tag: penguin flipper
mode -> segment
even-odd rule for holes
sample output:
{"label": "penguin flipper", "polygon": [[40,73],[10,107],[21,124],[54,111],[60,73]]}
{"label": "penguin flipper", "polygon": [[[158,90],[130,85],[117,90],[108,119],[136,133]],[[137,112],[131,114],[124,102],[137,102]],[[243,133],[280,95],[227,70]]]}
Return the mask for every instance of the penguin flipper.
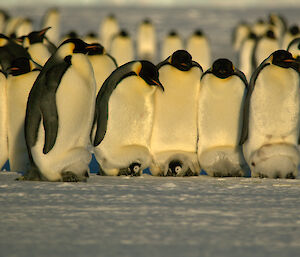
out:
{"label": "penguin flipper", "polygon": [[43,119],[43,123],[45,132],[45,141],[43,151],[44,154],[46,154],[52,149],[55,144],[57,136],[58,130],[58,115],[56,103],[56,92],[59,85],[61,81],[62,77],[70,65],[70,62],[63,62],[56,65],[49,69],[49,70],[46,74],[46,84],[43,90],[41,105],[41,111]]}

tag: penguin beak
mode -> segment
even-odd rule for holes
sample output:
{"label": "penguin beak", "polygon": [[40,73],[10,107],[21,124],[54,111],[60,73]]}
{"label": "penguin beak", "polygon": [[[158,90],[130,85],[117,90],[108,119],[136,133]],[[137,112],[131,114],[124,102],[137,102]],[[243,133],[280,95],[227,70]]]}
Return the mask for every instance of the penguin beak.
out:
{"label": "penguin beak", "polygon": [[45,34],[51,27],[46,27],[48,28],[45,28],[40,31],[38,35],[41,36]]}
{"label": "penguin beak", "polygon": [[152,80],[152,82],[156,85],[163,91],[164,91],[164,87],[163,86],[160,82],[161,81]]}
{"label": "penguin beak", "polygon": [[288,59],[284,60],[284,62],[296,62],[296,60],[294,59]]}

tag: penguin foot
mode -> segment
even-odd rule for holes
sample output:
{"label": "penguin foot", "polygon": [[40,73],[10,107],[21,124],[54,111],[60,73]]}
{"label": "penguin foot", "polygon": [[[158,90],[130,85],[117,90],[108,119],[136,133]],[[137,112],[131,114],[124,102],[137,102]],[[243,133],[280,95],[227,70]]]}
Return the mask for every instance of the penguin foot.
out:
{"label": "penguin foot", "polygon": [[87,171],[85,172],[84,177],[78,177],[77,175],[70,171],[65,171],[61,173],[63,183],[64,182],[85,182],[87,181],[87,177],[89,176]]}
{"label": "penguin foot", "polygon": [[31,170],[27,171],[24,175],[19,177],[14,180],[18,181],[43,181],[43,180],[40,175],[39,171],[36,169]]}
{"label": "penguin foot", "polygon": [[188,169],[185,173],[184,176],[194,176],[195,175],[189,167]]}

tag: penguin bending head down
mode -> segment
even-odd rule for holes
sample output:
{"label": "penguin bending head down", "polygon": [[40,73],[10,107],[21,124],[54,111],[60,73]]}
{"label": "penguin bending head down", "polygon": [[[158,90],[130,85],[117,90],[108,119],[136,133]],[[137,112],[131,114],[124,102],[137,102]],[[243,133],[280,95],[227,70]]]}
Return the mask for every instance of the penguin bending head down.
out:
{"label": "penguin bending head down", "polygon": [[159,74],[155,65],[148,61],[134,61],[125,64],[116,69],[105,81],[100,90],[97,96],[95,114],[95,135],[93,135],[94,154],[101,168],[104,175],[137,175],[141,174],[142,170],[148,167],[152,160],[149,148],[153,119],[154,94],[158,87],[163,90],[163,87],[159,80]]}
{"label": "penguin bending head down", "polygon": [[198,118],[198,159],[201,167],[209,176],[241,176],[248,175],[247,166],[244,160],[241,147],[238,145],[242,128],[242,110],[247,88],[247,81],[244,74],[233,66],[232,62],[227,59],[218,59],[213,63],[212,67],[203,74],[201,80],[201,86],[199,95]]}
{"label": "penguin bending head down", "polygon": [[249,90],[245,102],[243,129],[240,143],[243,147],[244,156],[251,169],[252,177],[286,178],[295,178],[297,175],[297,169],[300,159],[298,147],[299,142],[300,120],[300,103],[299,84],[300,80],[299,71],[299,62],[288,52],[284,50],[276,50],[256,69],[251,78]]}
{"label": "penguin bending head down", "polygon": [[32,180],[63,181],[85,181],[89,173],[88,165],[91,159],[91,154],[88,149],[90,142],[90,132],[93,120],[95,100],[96,85],[92,67],[86,55],[89,50],[89,45],[79,39],[68,39],[61,44],[57,50],[48,60],[35,81],[29,95],[26,112],[25,123],[25,135],[27,147],[32,166],[31,170],[24,176],[25,179]]}
{"label": "penguin bending head down", "polygon": [[198,175],[200,171],[196,153],[197,141],[197,109],[198,97],[200,86],[200,78],[202,74],[202,68],[197,62],[193,61],[192,57],[186,50],[179,50],[175,52],[164,61],[158,64],[160,80],[165,89],[164,93],[157,91],[155,93],[155,99],[153,129],[151,139],[151,151],[154,157],[154,161],[150,168],[153,175],[174,176],[179,176]]}

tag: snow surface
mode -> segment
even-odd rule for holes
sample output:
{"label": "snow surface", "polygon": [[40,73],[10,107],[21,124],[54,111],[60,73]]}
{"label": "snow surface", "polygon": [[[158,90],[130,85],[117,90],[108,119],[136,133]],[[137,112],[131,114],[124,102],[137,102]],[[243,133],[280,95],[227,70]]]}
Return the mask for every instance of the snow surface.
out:
{"label": "snow surface", "polygon": [[[20,175],[12,172],[0,172],[0,257],[9,257],[94,256],[108,257],[113,256],[180,256],[184,257],[199,256],[245,257],[250,256],[294,257],[300,255],[300,178],[293,180],[256,179],[250,178],[212,178],[205,176],[186,178],[163,178],[146,175],[137,178],[127,177],[102,177],[92,174],[87,183],[20,182],[13,180]],[[156,26],[159,40],[171,29],[175,28],[185,38],[200,26],[211,40],[213,59],[223,57],[236,61],[236,57],[230,45],[231,30],[241,19],[251,22],[260,17],[266,17],[270,11],[278,11],[287,17],[290,24],[295,23],[299,20],[299,8],[284,8],[279,10],[272,8],[233,9],[191,8],[151,8],[69,7],[61,9],[62,15],[63,33],[76,28],[82,35],[91,30],[97,31],[99,23],[109,12],[114,12],[124,27],[134,36],[137,29],[137,25],[144,17],[150,17]],[[29,15],[33,20],[37,29],[46,8],[38,6],[24,8],[20,6],[7,10],[13,15]]]}

